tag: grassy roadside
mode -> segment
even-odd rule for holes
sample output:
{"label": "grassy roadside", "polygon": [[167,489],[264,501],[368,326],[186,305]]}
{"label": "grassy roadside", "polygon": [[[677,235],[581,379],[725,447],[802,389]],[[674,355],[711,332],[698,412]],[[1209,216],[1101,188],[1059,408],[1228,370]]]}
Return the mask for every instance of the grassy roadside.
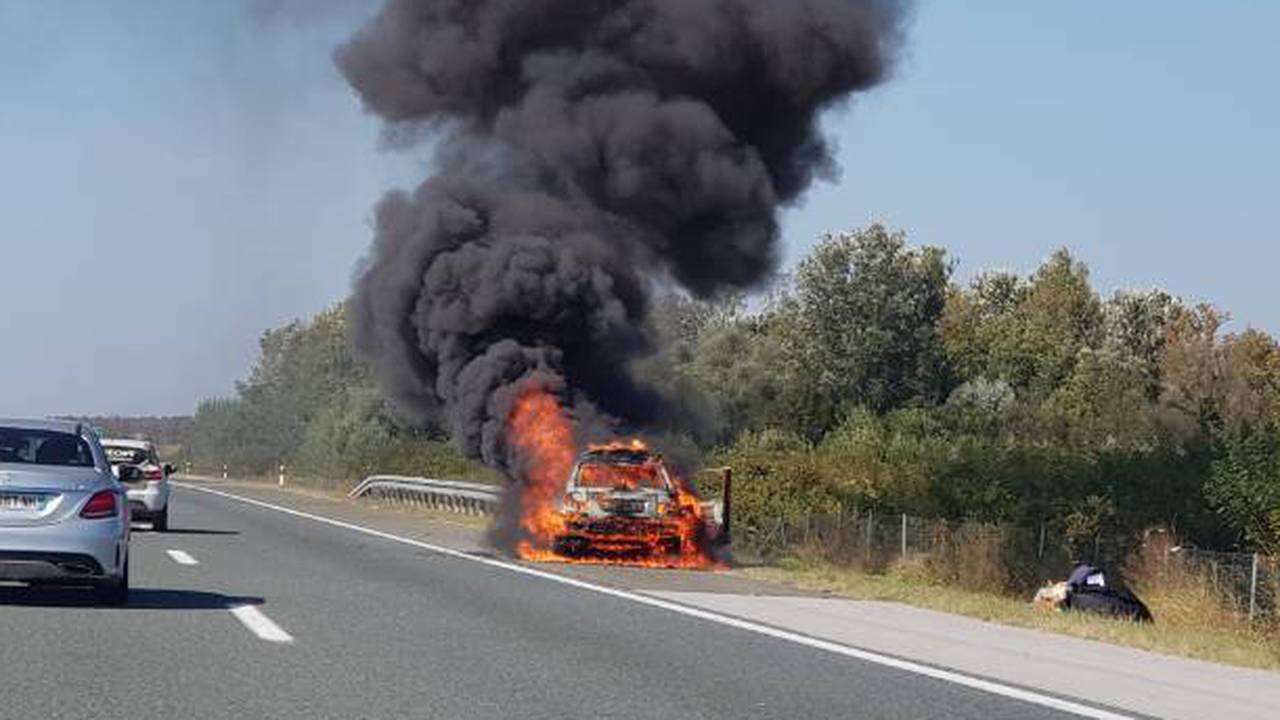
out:
{"label": "grassy roadside", "polygon": [[892,572],[885,574],[867,574],[837,567],[822,561],[788,558],[769,566],[743,568],[736,571],[747,577],[859,600],[891,601],[1016,627],[1046,631],[1166,654],[1250,668],[1280,671],[1280,635],[1266,633],[1225,615],[1219,608],[1205,608],[1205,600],[1188,591],[1160,592],[1136,588],[1156,616],[1156,624],[1144,625],[1075,613],[1048,613],[1033,609],[1028,602],[994,594],[980,593],[942,586]]}

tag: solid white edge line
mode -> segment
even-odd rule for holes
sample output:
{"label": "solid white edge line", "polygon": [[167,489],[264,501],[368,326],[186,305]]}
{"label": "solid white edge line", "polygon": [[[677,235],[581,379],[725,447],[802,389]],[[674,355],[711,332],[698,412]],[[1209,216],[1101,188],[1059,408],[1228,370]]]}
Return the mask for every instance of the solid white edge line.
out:
{"label": "solid white edge line", "polygon": [[181,487],[379,538],[427,550],[451,557],[546,580],[762,635],[1000,696],[1096,720],[1136,720],[1132,717],[1044,694],[829,641],[731,616],[654,597],[600,585],[557,574],[396,535],[386,532],[230,493],[183,483],[174,483]]}
{"label": "solid white edge line", "polygon": [[189,566],[197,566],[199,563],[195,558],[185,551],[173,549],[170,549],[165,551],[173,561],[180,565]]}
{"label": "solid white edge line", "polygon": [[252,605],[238,605],[228,607],[229,612],[248,629],[262,640],[275,643],[293,643],[293,638],[256,607]]}

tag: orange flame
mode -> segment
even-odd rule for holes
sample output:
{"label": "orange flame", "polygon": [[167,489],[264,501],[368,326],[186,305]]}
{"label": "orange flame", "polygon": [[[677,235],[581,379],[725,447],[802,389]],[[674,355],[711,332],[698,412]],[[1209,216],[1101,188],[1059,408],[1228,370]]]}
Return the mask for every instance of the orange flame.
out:
{"label": "orange flame", "polygon": [[[707,549],[706,521],[703,506],[683,479],[673,476],[674,489],[673,506],[660,523],[636,522],[633,529],[590,537],[591,554],[568,555],[557,552],[558,540],[568,533],[569,521],[560,504],[566,490],[578,452],[571,421],[554,395],[540,388],[529,387],[519,395],[508,421],[508,437],[516,451],[523,482],[521,526],[525,537],[517,545],[517,556],[532,561],[638,565],[656,567],[708,568],[718,566]],[[638,439],[588,446],[591,451],[648,450],[648,446]],[[678,540],[678,551],[669,553],[673,531]]]}
{"label": "orange flame", "polygon": [[599,452],[634,451],[640,452],[647,451],[651,448],[643,440],[636,438],[626,441],[616,440],[608,443],[588,445],[588,451]]}
{"label": "orange flame", "polygon": [[557,504],[572,470],[575,447],[572,424],[553,395],[542,389],[532,388],[520,393],[509,420],[508,435],[516,448],[525,485],[523,489],[521,523],[526,536],[518,548],[518,554],[524,558],[536,548],[551,548],[556,537],[564,528],[564,518],[557,510]]}

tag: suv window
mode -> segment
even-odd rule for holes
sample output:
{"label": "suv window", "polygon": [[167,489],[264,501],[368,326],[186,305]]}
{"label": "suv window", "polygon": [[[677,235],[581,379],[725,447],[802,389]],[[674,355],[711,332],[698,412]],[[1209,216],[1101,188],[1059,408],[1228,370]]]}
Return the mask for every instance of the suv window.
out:
{"label": "suv window", "polygon": [[651,463],[639,465],[615,463],[585,462],[580,465],[576,479],[578,487],[611,489],[632,491],[639,489],[662,489],[662,482],[655,465]]}
{"label": "suv window", "polygon": [[45,430],[0,427],[0,463],[11,463],[56,466],[93,467],[95,463],[92,451],[88,443],[82,438],[74,434]]}
{"label": "suv window", "polygon": [[141,465],[151,463],[155,463],[155,459],[148,449],[122,446],[103,445],[104,451],[109,462],[113,465],[127,464],[132,465]]}

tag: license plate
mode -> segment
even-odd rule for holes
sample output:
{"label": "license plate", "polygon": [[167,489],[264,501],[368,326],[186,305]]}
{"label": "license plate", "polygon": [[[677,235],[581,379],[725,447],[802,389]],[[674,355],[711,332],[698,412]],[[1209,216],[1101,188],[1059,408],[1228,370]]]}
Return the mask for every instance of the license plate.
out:
{"label": "license plate", "polygon": [[43,505],[44,497],[39,495],[30,495],[4,494],[0,496],[0,511],[30,511],[39,510]]}

